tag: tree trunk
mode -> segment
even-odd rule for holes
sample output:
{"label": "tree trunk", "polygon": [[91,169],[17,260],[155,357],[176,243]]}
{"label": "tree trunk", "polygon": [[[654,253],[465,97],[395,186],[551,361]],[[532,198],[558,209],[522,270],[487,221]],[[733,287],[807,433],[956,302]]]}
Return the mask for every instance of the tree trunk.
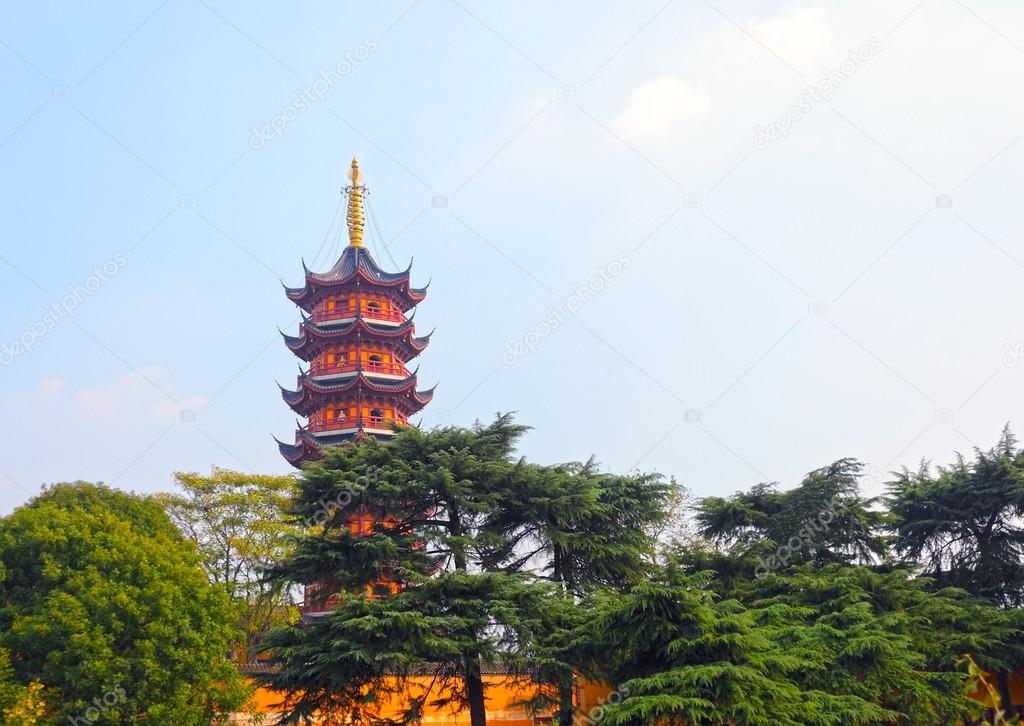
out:
{"label": "tree trunk", "polygon": [[[484,688],[481,672],[479,652],[470,651],[465,653],[463,657],[466,692],[470,713],[470,720],[471,726],[486,726],[486,712]],[[459,510],[450,503],[448,509],[449,520],[448,531],[454,537],[462,537],[463,529]],[[468,569],[468,561],[461,544],[451,550],[455,567],[459,573],[466,573]]]}
{"label": "tree trunk", "polygon": [[[557,684],[559,699],[559,707],[556,718],[559,726],[573,726],[574,714],[573,697],[574,677],[570,675],[559,680]],[[571,597],[565,591],[563,567],[563,547],[555,542],[552,547],[552,580],[560,585],[564,597]]]}
{"label": "tree trunk", "polygon": [[1012,714],[1013,703],[1010,692],[1009,679],[1009,673],[1006,671],[997,671],[996,678],[1001,702],[1000,707],[1006,715]]}
{"label": "tree trunk", "polygon": [[484,687],[481,672],[479,654],[467,654],[464,658],[466,691],[469,704],[471,726],[486,726],[486,713]]}
{"label": "tree trunk", "polygon": [[574,683],[571,677],[568,680],[559,684],[559,709],[557,719],[559,726],[573,726],[574,716],[574,710],[573,697]]}

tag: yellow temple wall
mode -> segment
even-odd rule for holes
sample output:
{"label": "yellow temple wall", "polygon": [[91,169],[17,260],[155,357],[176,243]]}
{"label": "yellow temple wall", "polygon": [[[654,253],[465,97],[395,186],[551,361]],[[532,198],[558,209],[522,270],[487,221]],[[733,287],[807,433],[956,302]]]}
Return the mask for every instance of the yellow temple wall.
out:
{"label": "yellow temple wall", "polygon": [[[498,675],[485,675],[488,726],[534,726],[538,724],[552,724],[550,714],[540,714],[534,718],[523,706],[516,704],[529,698],[535,687],[527,681]],[[576,704],[580,711],[577,722],[585,725],[598,723],[597,719],[588,718],[594,709],[606,702],[612,697],[612,688],[606,684],[581,680],[576,690]],[[277,704],[281,699],[280,694],[264,688],[258,688],[253,697],[252,704],[264,717],[263,726],[272,726],[276,722]],[[468,711],[454,712],[450,709],[429,707],[421,723],[448,726],[459,726],[470,723]],[[1013,673],[1009,679],[1013,706],[1024,704],[1024,673]],[[410,692],[419,693],[431,686],[432,679],[429,675],[409,678],[407,686]],[[401,709],[401,698],[394,696],[385,701],[382,715],[395,716]],[[230,723],[242,726],[255,726],[250,716],[238,714],[232,717]],[[973,699],[987,704],[987,693],[970,694]],[[435,686],[431,698],[444,695],[444,691]],[[995,684],[995,676],[990,674],[990,683]],[[390,686],[397,685],[393,678]],[[338,726],[326,723],[322,726]]]}
{"label": "yellow temple wall", "polygon": [[[551,723],[550,714],[540,714],[536,717],[532,716],[525,707],[517,704],[531,697],[535,692],[535,686],[525,679],[499,675],[484,675],[488,726],[531,726]],[[584,714],[588,714],[607,699],[611,689],[605,685],[582,681],[577,689],[578,705]],[[264,726],[271,726],[276,722],[277,706],[281,699],[280,694],[265,688],[258,688],[250,702],[260,713],[265,714]],[[453,712],[451,708],[428,708],[421,723],[454,726],[471,723],[468,710]],[[431,688],[430,699],[446,696],[446,690],[436,686],[431,676],[414,676],[406,680],[406,687],[410,693],[422,694],[425,689]],[[384,700],[381,716],[397,716],[401,710],[402,699],[396,695]],[[238,714],[232,717],[230,723],[249,725],[254,723],[250,717]],[[397,679],[390,679],[388,686],[397,686]],[[325,722],[323,726],[336,726]],[[585,718],[581,723],[589,723]]]}

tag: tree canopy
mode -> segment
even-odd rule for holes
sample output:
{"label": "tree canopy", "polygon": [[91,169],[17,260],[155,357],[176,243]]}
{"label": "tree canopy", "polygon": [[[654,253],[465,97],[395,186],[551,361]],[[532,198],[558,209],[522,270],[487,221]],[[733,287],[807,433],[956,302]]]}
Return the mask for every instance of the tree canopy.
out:
{"label": "tree canopy", "polygon": [[805,562],[824,564],[832,562],[867,563],[886,555],[886,542],[879,532],[885,517],[872,507],[873,502],[860,497],[858,481],[864,465],[854,459],[844,458],[808,474],[798,486],[781,492],[775,484],[759,484],[747,491],[735,494],[728,498],[708,497],[699,502],[696,513],[699,534],[715,542],[726,545],[758,545],[766,553],[759,566],[763,572]]}
{"label": "tree canopy", "polygon": [[297,486],[294,476],[255,475],[216,467],[209,476],[179,472],[174,476],[179,491],[158,495],[158,500],[185,536],[197,545],[209,581],[225,590],[237,606],[239,632],[242,640],[236,650],[240,659],[252,657],[265,634],[273,625],[297,619],[286,584],[264,578],[265,570],[286,555],[294,535],[323,518],[324,513],[307,523],[293,521],[286,516]]}
{"label": "tree canopy", "polygon": [[[306,466],[294,509],[295,517],[307,518],[327,502],[335,503],[321,530],[301,537],[293,554],[277,570],[278,577],[320,587],[319,596],[333,598],[330,612],[301,626],[272,631],[266,645],[281,670],[266,677],[265,682],[290,694],[285,702],[294,723],[318,714],[369,722],[381,715],[367,692],[382,697],[387,675],[403,677],[428,667],[446,693],[445,701],[468,708],[474,725],[485,723],[483,671],[499,667],[509,673],[545,672],[554,681],[572,673],[553,637],[565,625],[552,615],[573,594],[592,584],[619,585],[639,579],[649,544],[643,529],[662,507],[651,503],[668,492],[657,477],[616,477],[599,474],[593,464],[542,467],[514,457],[514,445],[526,429],[506,415],[485,426],[443,428],[428,432],[407,428],[387,442],[372,441],[326,451],[324,460]],[[409,718],[423,711],[424,699],[404,691]],[[351,525],[365,521],[370,529]]]}
{"label": "tree canopy", "polygon": [[0,521],[0,648],[9,653],[10,681],[30,689],[37,682],[46,707],[42,724],[75,722],[76,717],[89,723],[159,725],[170,723],[199,726],[245,702],[246,691],[233,664],[227,657],[233,636],[231,606],[223,590],[208,583],[194,546],[183,538],[157,502],[89,483],[57,484]]}
{"label": "tree canopy", "polygon": [[[468,711],[473,726],[484,726],[489,673],[523,686],[522,708],[553,715],[560,726],[582,721],[620,726],[919,726],[962,723],[982,714],[967,691],[980,688],[988,705],[1011,704],[1010,673],[1024,669],[1022,490],[1024,456],[1007,430],[993,448],[947,466],[895,473],[886,497],[868,499],[860,493],[861,463],[848,457],[810,472],[792,489],[762,482],[734,495],[696,500],[692,531],[682,513],[691,504],[684,488],[656,473],[604,473],[594,460],[541,466],[515,454],[525,428],[506,415],[470,428],[402,429],[392,438],[329,448],[298,477],[257,476],[216,469],[209,476],[178,474],[179,494],[144,498],[81,482],[57,485],[0,521],[0,718],[13,726],[54,726],[58,723],[209,724],[244,703],[247,692],[229,655],[249,658],[257,642],[270,660],[259,680],[282,694],[286,723],[416,724],[432,709]],[[573,696],[582,677],[610,685],[613,693],[595,710],[582,714]],[[298,622],[286,605],[303,586],[307,614]]]}
{"label": "tree canopy", "polygon": [[952,464],[934,469],[925,462],[915,471],[903,470],[891,484],[887,504],[893,516],[897,551],[922,567],[939,585],[953,585],[1005,605],[1016,607],[1024,606],[1024,455],[1007,427],[997,444],[987,451],[975,449],[973,461],[958,454]]}

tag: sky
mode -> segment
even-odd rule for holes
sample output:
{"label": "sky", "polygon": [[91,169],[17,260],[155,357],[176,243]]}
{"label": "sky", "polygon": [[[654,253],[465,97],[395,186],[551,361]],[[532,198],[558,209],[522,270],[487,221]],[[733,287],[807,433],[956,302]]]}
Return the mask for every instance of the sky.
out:
{"label": "sky", "polygon": [[420,332],[437,329],[419,363],[422,386],[439,385],[421,425],[468,425],[508,410],[532,428],[520,449],[533,462],[597,459],[608,471],[655,470],[674,477],[700,496],[725,495],[765,480],[793,487],[805,473],[846,455],[865,462],[864,490],[879,494],[890,471],[993,445],[1005,423],[1024,431],[1024,219],[1019,212],[1024,128],[1024,6],[999,0],[861,0],[857,3],[736,0],[565,3],[444,1],[251,3],[234,0],[158,0],[128,3],[7,3],[0,7],[0,394],[0,513],[12,510],[48,483],[81,479],[146,493],[171,489],[174,471],[208,471],[214,466],[265,473],[289,472],[271,436],[291,441],[295,423],[274,382],[292,386],[297,366],[277,331],[296,332],[298,315],[280,286],[302,284],[302,262],[326,270],[338,253],[332,227],[350,159],[358,156],[381,233],[369,248],[386,269],[412,268],[413,284],[431,284],[415,320]]}

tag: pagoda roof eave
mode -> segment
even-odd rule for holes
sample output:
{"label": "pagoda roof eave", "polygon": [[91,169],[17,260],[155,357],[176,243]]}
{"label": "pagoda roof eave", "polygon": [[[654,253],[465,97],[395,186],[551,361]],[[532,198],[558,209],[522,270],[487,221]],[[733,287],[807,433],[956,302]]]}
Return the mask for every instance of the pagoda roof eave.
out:
{"label": "pagoda roof eave", "polygon": [[375,262],[366,247],[349,245],[345,248],[337,261],[330,269],[323,273],[317,273],[310,270],[303,259],[304,286],[300,288],[285,287],[287,297],[301,307],[308,308],[321,291],[335,289],[355,283],[364,282],[370,286],[391,290],[398,287],[400,296],[404,298],[404,308],[408,309],[425,298],[426,288],[414,288],[409,285],[412,259],[405,270],[392,273],[384,270]]}
{"label": "pagoda roof eave", "polygon": [[321,326],[310,320],[304,319],[297,336],[292,336],[280,331],[287,348],[307,362],[315,353],[314,344],[319,343],[344,341],[353,334],[364,333],[372,339],[376,338],[394,341],[408,346],[409,360],[426,349],[434,331],[427,335],[418,337],[414,336],[414,325],[411,319],[398,326],[375,325],[360,317],[346,324],[331,326]]}
{"label": "pagoda roof eave", "polygon": [[416,391],[417,376],[415,372],[403,379],[391,382],[375,380],[363,370],[340,382],[330,382],[318,381],[307,374],[298,377],[298,388],[294,390],[286,388],[278,384],[282,398],[295,413],[304,416],[310,415],[317,407],[319,396],[336,396],[357,392],[388,397],[395,396],[400,397],[404,394],[410,396],[422,407],[432,399],[434,388],[423,391]]}
{"label": "pagoda roof eave", "polygon": [[313,441],[309,440],[305,430],[300,427],[296,434],[296,444],[289,444],[273,438],[278,445],[279,451],[289,464],[300,469],[303,462],[311,460],[320,458],[319,445]]}

